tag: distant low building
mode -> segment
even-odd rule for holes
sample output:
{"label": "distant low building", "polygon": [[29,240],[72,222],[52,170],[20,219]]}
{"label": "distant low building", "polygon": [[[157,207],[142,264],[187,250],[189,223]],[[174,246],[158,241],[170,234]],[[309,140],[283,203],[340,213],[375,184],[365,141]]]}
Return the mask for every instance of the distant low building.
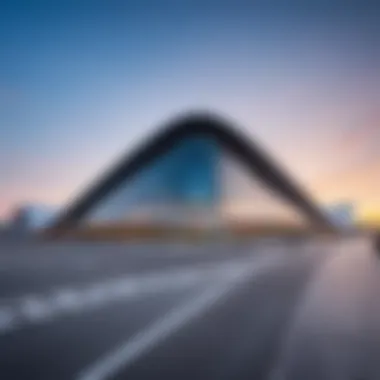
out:
{"label": "distant low building", "polygon": [[349,228],[355,226],[355,208],[353,203],[347,202],[343,202],[327,206],[326,211],[327,215],[334,225],[341,228]]}
{"label": "distant low building", "polygon": [[26,204],[18,207],[14,210],[10,218],[8,225],[8,229],[14,232],[23,233],[35,232],[48,226],[58,211],[55,208],[41,204]]}

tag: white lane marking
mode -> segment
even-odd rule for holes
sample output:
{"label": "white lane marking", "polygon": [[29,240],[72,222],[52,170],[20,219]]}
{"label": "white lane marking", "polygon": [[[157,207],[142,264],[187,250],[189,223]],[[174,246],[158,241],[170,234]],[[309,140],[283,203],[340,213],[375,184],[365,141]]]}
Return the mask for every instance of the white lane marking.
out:
{"label": "white lane marking", "polygon": [[162,292],[185,289],[199,285],[205,282],[221,282],[237,273],[249,263],[255,262],[258,258],[254,260],[230,260],[221,264],[205,264],[192,267],[173,268],[171,271],[157,272],[135,276],[126,276],[108,279],[101,282],[85,285],[80,288],[72,288],[68,287],[55,290],[47,294],[33,294],[10,300],[0,305],[0,335],[31,324],[42,323],[69,313],[79,313],[97,307],[101,307],[109,303],[140,296]]}
{"label": "white lane marking", "polygon": [[63,289],[58,291],[51,297],[53,309],[54,311],[54,305],[59,310],[66,310],[71,311],[80,309],[82,304],[81,298],[79,292],[75,290],[69,289]]}
{"label": "white lane marking", "polygon": [[276,261],[272,258],[265,260],[263,259],[258,262],[251,262],[239,268],[235,267],[223,283],[209,288],[199,296],[179,306],[154,322],[149,326],[134,336],[105,357],[101,358],[91,366],[83,370],[76,378],[76,380],[105,380],[111,377],[148,352],[192,320],[205,312],[218,302],[234,289],[236,286],[255,274],[263,273],[263,270],[268,269]]}
{"label": "white lane marking", "polygon": [[21,313],[28,319],[31,321],[37,321],[45,319],[51,312],[51,308],[49,306],[45,301],[40,299],[36,296],[29,296],[24,299],[21,304],[20,309]]}
{"label": "white lane marking", "polygon": [[6,307],[2,307],[1,309],[0,307],[0,332],[3,330],[8,330],[12,328],[13,322],[15,318],[15,317],[12,310],[10,308]]}
{"label": "white lane marking", "polygon": [[154,323],[145,330],[136,335],[105,358],[101,359],[93,366],[83,371],[77,378],[79,380],[98,380],[105,379],[116,373],[120,369],[129,364],[151,349],[160,342],[184,325],[191,319],[195,317],[210,307],[229,290],[230,286],[226,284],[225,285],[211,288],[204,292],[198,297],[176,309]]}

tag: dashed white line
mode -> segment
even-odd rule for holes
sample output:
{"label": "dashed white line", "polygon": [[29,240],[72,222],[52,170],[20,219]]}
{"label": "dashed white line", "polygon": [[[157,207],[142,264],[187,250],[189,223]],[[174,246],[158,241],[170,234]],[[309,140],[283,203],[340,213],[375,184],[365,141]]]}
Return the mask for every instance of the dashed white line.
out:
{"label": "dashed white line", "polygon": [[13,312],[10,308],[6,307],[4,307],[0,309],[0,331],[3,330],[5,331],[10,329],[12,327],[15,317]]}
{"label": "dashed white line", "polygon": [[138,334],[104,358],[78,375],[77,380],[104,380],[115,374],[120,369],[137,359],[184,325],[190,320],[209,308],[231,288],[231,284],[224,284],[226,285],[210,288],[198,297],[174,310],[157,321],[145,330]]}
{"label": "dashed white line", "polygon": [[229,278],[219,285],[210,287],[199,296],[181,305],[159,319],[145,329],[134,336],[105,357],[101,358],[91,366],[83,371],[77,376],[76,380],[105,380],[111,377],[148,352],[193,319],[200,316],[228,294],[235,286],[256,273],[262,273],[272,264],[274,260],[261,260],[253,266],[251,261],[250,265],[240,266],[240,268],[235,267],[233,271],[229,273]]}
{"label": "dashed white line", "polygon": [[13,299],[7,300],[5,304],[0,304],[0,335],[28,325],[42,323],[69,313],[77,313],[97,307],[101,307],[109,303],[149,294],[184,289],[210,282],[215,283],[221,282],[240,271],[241,269],[246,267],[247,260],[231,260],[218,265],[212,264],[181,268],[175,268],[168,271],[152,273],[136,276],[126,276],[108,279],[101,282],[85,285],[79,288],[72,288],[68,287],[54,290],[46,294],[33,294]]}
{"label": "dashed white line", "polygon": [[38,321],[46,318],[51,312],[51,307],[46,301],[34,296],[30,296],[25,298],[22,302],[20,308],[21,313],[28,319],[31,321]]}
{"label": "dashed white line", "polygon": [[70,289],[63,289],[56,292],[56,293],[52,295],[52,307],[57,310],[71,310],[71,311],[80,309],[82,302],[80,296],[77,291]]}

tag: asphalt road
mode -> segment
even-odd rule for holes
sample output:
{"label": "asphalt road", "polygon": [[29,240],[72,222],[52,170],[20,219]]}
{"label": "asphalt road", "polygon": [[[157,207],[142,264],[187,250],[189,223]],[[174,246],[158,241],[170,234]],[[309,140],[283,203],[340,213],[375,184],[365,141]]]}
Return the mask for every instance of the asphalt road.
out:
{"label": "asphalt road", "polygon": [[0,243],[0,379],[77,380],[131,379],[269,379],[342,379],[367,380],[380,378],[380,367],[377,356],[380,351],[380,263],[366,239],[357,237],[328,241],[288,241],[270,239],[253,242],[213,244],[82,244]]}

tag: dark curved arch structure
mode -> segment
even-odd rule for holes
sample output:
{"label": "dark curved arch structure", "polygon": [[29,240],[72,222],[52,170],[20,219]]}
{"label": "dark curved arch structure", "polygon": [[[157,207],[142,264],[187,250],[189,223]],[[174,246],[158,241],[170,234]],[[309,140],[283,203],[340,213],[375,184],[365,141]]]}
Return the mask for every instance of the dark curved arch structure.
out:
{"label": "dark curved arch structure", "polygon": [[275,163],[268,154],[234,128],[222,118],[209,114],[190,114],[171,121],[133,153],[126,156],[99,179],[86,191],[82,194],[63,211],[49,228],[48,231],[63,233],[76,227],[81,220],[103,199],[156,159],[166,153],[184,138],[191,136],[211,137],[218,144],[233,155],[247,167],[251,173],[264,183],[282,198],[290,203],[316,227],[324,229],[332,229],[330,222],[306,193],[282,170]]}

